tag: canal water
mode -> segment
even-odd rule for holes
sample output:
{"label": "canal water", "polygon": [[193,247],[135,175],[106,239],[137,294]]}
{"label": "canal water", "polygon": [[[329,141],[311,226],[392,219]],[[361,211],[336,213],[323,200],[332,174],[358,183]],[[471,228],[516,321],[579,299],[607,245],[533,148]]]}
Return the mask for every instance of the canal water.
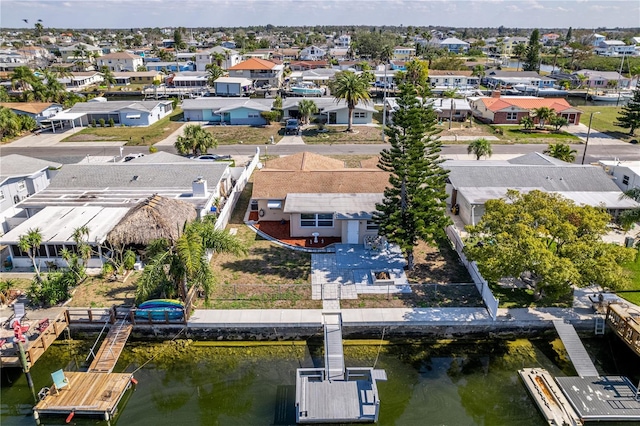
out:
{"label": "canal water", "polygon": [[[322,365],[322,341],[277,344],[198,342],[183,340],[165,343],[129,342],[115,370],[131,372],[141,367],[134,375],[140,384],[127,394],[115,425],[285,425],[294,423],[295,368]],[[542,367],[557,375],[576,375],[559,340],[537,339],[462,341],[413,340],[380,345],[377,341],[345,341],[346,366],[373,366],[386,369],[389,380],[379,384],[381,404],[379,425],[498,425],[541,426],[545,423],[517,375],[517,370],[523,367]],[[33,401],[23,373],[2,369],[0,425],[7,426],[35,424],[31,413]],[[611,374],[627,374],[636,384],[640,376],[640,363],[628,349],[614,337],[585,339],[588,351],[598,359],[598,369]],[[92,342],[61,341],[50,348],[31,371],[37,390],[50,384],[50,373],[59,368],[74,368],[83,361]],[[72,424],[103,426],[103,422],[75,417]],[[64,424],[64,418],[45,418],[43,424]]]}

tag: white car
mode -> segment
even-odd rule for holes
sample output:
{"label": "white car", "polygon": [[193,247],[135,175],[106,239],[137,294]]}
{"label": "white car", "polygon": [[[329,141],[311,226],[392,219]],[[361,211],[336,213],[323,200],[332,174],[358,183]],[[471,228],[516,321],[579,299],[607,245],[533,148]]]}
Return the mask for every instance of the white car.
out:
{"label": "white car", "polygon": [[193,158],[193,160],[202,161],[213,161],[228,160],[232,159],[230,155],[209,154],[204,154],[197,157]]}
{"label": "white car", "polygon": [[141,153],[136,153],[138,154],[129,154],[124,157],[122,161],[124,162],[128,162],[136,158],[142,157],[145,155]]}

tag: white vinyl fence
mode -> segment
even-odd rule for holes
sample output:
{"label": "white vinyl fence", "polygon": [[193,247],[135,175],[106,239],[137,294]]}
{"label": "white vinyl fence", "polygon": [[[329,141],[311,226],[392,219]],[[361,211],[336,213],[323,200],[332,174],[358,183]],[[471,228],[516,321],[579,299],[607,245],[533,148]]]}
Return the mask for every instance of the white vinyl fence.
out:
{"label": "white vinyl fence", "polygon": [[260,155],[260,149],[256,148],[256,153],[250,163],[246,167],[236,182],[224,206],[220,211],[215,224],[215,230],[221,230],[225,229],[230,219],[232,213],[242,192],[244,189],[252,173],[258,164]]}
{"label": "white vinyl fence", "polygon": [[497,316],[498,303],[498,299],[495,298],[490,289],[486,280],[481,275],[478,269],[476,262],[470,262],[466,257],[463,251],[464,245],[456,229],[452,226],[447,226],[445,230],[448,237],[453,244],[457,253],[470,274],[477,289],[480,293],[483,300],[491,317],[495,320]]}

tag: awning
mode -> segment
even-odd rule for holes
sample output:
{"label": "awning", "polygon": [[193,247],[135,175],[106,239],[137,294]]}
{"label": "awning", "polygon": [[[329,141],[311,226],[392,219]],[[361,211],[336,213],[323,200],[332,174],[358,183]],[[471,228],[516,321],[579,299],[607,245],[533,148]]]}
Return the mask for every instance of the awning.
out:
{"label": "awning", "polygon": [[125,118],[130,119],[139,119],[141,116],[141,114],[127,114]]}
{"label": "awning", "polygon": [[278,200],[270,200],[269,202],[268,200],[267,207],[270,209],[281,209],[282,207],[282,201]]}

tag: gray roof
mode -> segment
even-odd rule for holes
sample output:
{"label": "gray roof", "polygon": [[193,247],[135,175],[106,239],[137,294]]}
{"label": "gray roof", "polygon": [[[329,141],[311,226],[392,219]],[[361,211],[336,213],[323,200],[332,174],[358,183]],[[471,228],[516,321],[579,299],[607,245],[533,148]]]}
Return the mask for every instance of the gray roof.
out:
{"label": "gray roof", "polygon": [[26,177],[50,167],[58,168],[62,166],[60,163],[57,163],[17,154],[6,155],[0,156],[0,183],[1,183],[12,177]]}
{"label": "gray roof", "polygon": [[191,161],[173,164],[167,163],[159,167],[157,163],[150,164],[120,163],[85,164],[74,164],[66,165],[51,181],[50,188],[55,189],[67,188],[72,189],[101,189],[105,188],[120,189],[128,188],[133,189],[146,188],[150,189],[171,188],[182,188],[191,190],[193,180],[200,175],[209,182],[217,184],[228,167],[228,163],[202,162]]}
{"label": "gray roof", "polygon": [[236,50],[228,48],[225,48],[221,46],[216,46],[212,48],[207,50],[206,52],[213,53],[219,53],[226,54],[227,51],[231,55],[239,54],[240,53]]}
{"label": "gray roof", "polygon": [[441,45],[452,45],[450,44],[459,45],[469,45],[469,43],[454,37],[450,37],[445,39],[440,42]]}
{"label": "gray roof", "polygon": [[254,98],[256,99],[242,98],[216,97],[203,97],[205,98],[189,99],[185,99],[182,104],[182,110],[198,110],[209,109],[217,111],[222,110],[228,111],[233,109],[242,108],[242,107],[261,111],[267,111],[271,110],[273,103],[273,99],[268,99]]}
{"label": "gray roof", "polygon": [[[339,110],[348,108],[346,102],[342,99],[338,101],[331,97],[320,97],[311,99],[316,105],[320,113]],[[299,102],[306,98],[300,97],[291,97],[283,100],[283,110],[294,108],[298,106]],[[356,109],[360,110],[376,112],[371,100],[368,104],[360,102],[356,105]]]}
{"label": "gray roof", "polygon": [[470,187],[498,187],[521,188],[532,187],[541,188],[547,191],[564,192],[569,191],[578,192],[582,191],[597,192],[619,192],[619,189],[602,168],[588,165],[536,165],[529,165],[492,162],[490,166],[482,166],[479,162],[447,161],[443,163],[443,167],[449,170],[449,180],[455,188]]}
{"label": "gray roof", "polygon": [[130,109],[146,112],[150,112],[159,105],[164,104],[171,104],[171,101],[163,101],[152,100],[148,101],[119,101],[97,102],[85,102],[77,103],[68,111],[74,113],[113,113],[125,109],[132,110]]}
{"label": "gray roof", "polygon": [[524,155],[507,160],[508,163],[512,164],[535,165],[555,165],[566,166],[568,163],[541,153],[536,152],[532,152]]}
{"label": "gray roof", "polygon": [[497,78],[502,77],[517,77],[538,78],[542,77],[535,71],[510,71],[496,70],[492,70],[486,74],[486,78],[493,77]]}

